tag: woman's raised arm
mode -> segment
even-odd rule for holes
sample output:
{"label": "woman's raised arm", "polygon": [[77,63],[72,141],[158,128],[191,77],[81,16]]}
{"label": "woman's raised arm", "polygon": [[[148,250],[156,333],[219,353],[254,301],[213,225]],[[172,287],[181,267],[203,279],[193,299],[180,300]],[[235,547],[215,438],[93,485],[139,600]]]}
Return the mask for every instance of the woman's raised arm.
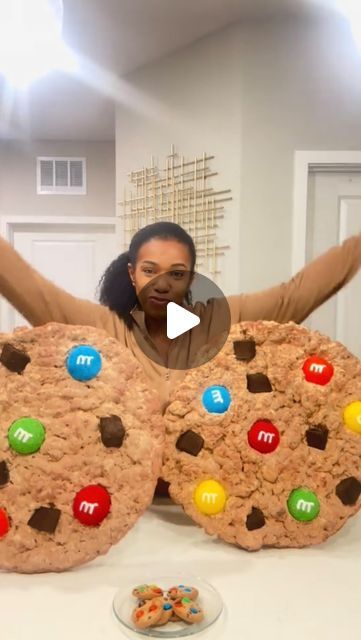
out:
{"label": "woman's raised arm", "polygon": [[227,299],[230,306],[232,324],[242,321],[251,320],[271,320],[282,323],[290,321],[300,323],[351,280],[361,267],[361,233],[345,240],[341,245],[333,247],[323,254],[312,261],[287,282],[262,291],[229,296]]}
{"label": "woman's raised arm", "polygon": [[5,240],[0,237],[0,294],[4,297],[34,326],[42,325],[52,321],[67,324],[94,326],[105,329],[111,334],[115,333],[114,323],[121,321],[106,307],[97,303],[75,297],[45,278],[20,256],[18,252]]}

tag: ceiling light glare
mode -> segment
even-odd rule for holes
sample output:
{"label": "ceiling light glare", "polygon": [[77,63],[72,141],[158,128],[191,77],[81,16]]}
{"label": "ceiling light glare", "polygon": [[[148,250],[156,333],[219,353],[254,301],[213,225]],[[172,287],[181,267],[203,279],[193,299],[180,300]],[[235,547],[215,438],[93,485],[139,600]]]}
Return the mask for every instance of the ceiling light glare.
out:
{"label": "ceiling light glare", "polygon": [[0,72],[11,85],[21,89],[25,88],[35,80],[54,70],[63,70],[71,73],[77,70],[76,57],[65,44],[61,36],[63,13],[63,5],[62,0],[0,0]]}

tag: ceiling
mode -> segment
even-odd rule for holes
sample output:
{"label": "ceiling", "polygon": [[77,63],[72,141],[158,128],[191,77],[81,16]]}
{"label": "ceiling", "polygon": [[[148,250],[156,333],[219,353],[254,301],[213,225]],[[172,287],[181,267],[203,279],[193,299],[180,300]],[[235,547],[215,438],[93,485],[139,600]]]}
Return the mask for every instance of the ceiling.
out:
{"label": "ceiling", "polygon": [[[114,140],[114,96],[121,93],[121,77],[133,70],[190,44],[198,39],[236,22],[285,15],[298,15],[308,13],[333,0],[64,0],[64,17],[63,36],[67,44],[81,55],[83,79],[67,76],[59,72],[53,73],[33,84],[27,93],[10,95],[4,81],[0,82],[2,112],[0,112],[0,138],[18,138],[76,140]],[[108,88],[110,95],[104,95],[104,87]],[[84,82],[84,76],[90,79]]]}

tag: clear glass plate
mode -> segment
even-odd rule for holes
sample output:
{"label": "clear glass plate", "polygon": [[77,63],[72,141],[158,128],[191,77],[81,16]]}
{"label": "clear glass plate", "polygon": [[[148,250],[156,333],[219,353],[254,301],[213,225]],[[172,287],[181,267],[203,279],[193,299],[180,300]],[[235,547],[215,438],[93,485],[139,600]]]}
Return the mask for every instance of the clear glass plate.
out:
{"label": "clear glass plate", "polygon": [[[142,579],[134,580],[129,576],[126,583],[117,591],[113,601],[113,609],[118,621],[128,629],[134,633],[150,637],[167,638],[177,638],[190,636],[205,630],[215,623],[221,614],[223,609],[223,602],[220,595],[212,585],[199,577],[189,574],[153,575],[148,580],[144,573]],[[146,629],[139,629],[135,627],[131,619],[131,615],[136,605],[136,599],[131,595],[132,591],[137,585],[144,583],[150,583],[155,584],[165,591],[171,587],[178,584],[183,584],[194,587],[200,592],[197,601],[204,611],[204,618],[202,622],[191,625],[181,621],[177,622],[170,622],[163,626],[159,627],[150,627]]]}

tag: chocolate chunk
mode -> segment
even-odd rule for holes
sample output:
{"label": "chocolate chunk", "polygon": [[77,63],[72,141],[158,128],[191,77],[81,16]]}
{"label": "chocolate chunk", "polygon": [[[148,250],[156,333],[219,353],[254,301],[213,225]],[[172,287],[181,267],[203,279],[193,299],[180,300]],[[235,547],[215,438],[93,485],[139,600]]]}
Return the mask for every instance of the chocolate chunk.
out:
{"label": "chocolate chunk", "polygon": [[9,472],[8,467],[5,461],[1,461],[0,464],[0,487],[3,486],[9,482],[10,476]]}
{"label": "chocolate chunk", "polygon": [[268,377],[262,373],[256,373],[254,374],[247,374],[247,389],[252,393],[257,393],[272,392],[272,387]]}
{"label": "chocolate chunk", "polygon": [[114,447],[119,448],[122,446],[124,438],[126,433],[122,421],[117,415],[112,415],[108,417],[104,417],[100,418],[99,428],[101,435],[101,439],[105,447]]}
{"label": "chocolate chunk", "polygon": [[256,344],[254,340],[244,340],[238,341],[233,342],[234,354],[237,360],[249,362],[255,357],[256,353]]}
{"label": "chocolate chunk", "polygon": [[159,477],[157,483],[154,496],[165,497],[169,498],[169,489],[170,483]]}
{"label": "chocolate chunk", "polygon": [[16,373],[22,373],[27,365],[31,360],[29,356],[24,352],[20,350],[8,343],[5,343],[3,346],[0,357],[0,363],[2,364],[9,370]]}
{"label": "chocolate chunk", "polygon": [[324,425],[320,424],[316,425],[310,427],[306,432],[306,440],[309,447],[316,448],[320,450],[325,450],[327,444],[329,431]]}
{"label": "chocolate chunk", "polygon": [[176,448],[181,451],[183,451],[196,457],[204,446],[204,439],[198,434],[191,430],[188,430],[180,435],[176,443]]}
{"label": "chocolate chunk", "polygon": [[248,515],[246,521],[246,528],[250,531],[262,528],[266,522],[263,512],[258,508],[252,506],[252,511]]}
{"label": "chocolate chunk", "polygon": [[353,477],[343,479],[337,486],[336,489],[336,494],[343,504],[349,506],[355,505],[361,493],[361,482],[357,478]]}
{"label": "chocolate chunk", "polygon": [[54,533],[58,524],[61,513],[59,509],[52,507],[40,507],[35,510],[32,515],[28,522],[29,526],[39,531],[49,533]]}

